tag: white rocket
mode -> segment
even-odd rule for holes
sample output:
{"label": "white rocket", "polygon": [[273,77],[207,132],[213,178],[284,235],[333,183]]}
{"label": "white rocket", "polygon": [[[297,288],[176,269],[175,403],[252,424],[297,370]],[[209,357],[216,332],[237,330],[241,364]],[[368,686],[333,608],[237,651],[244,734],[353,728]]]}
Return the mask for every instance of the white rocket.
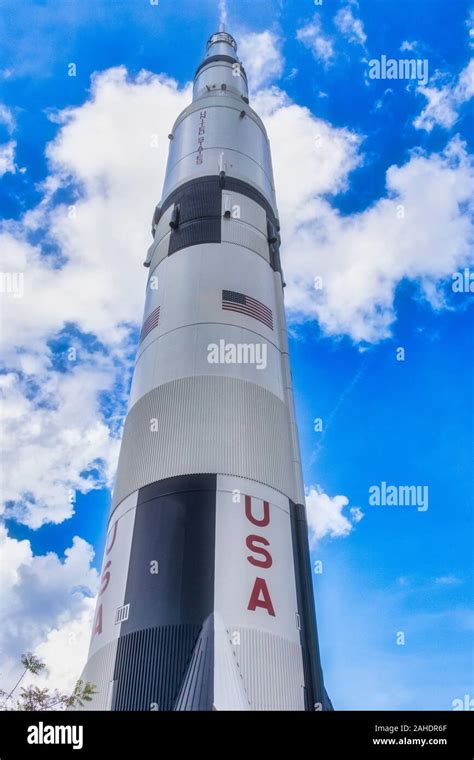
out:
{"label": "white rocket", "polygon": [[280,238],[269,142],[263,123],[249,104],[246,73],[237,57],[235,40],[222,27],[207,42],[207,55],[195,74],[193,101],[178,117],[171,132],[168,163],[161,201],[152,220],[153,241],[144,264],[149,268],[144,316],[112,504],[89,658],[82,679],[93,682],[98,692],[88,709],[137,710],[304,710],[333,709],[324,689],[317,639],[299,447],[295,419],[279,250]]}

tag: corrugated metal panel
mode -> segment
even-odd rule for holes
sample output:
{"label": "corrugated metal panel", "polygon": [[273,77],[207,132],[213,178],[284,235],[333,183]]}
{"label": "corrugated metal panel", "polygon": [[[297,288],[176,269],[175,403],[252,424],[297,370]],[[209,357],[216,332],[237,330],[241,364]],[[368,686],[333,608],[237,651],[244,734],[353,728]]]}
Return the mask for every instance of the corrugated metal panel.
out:
{"label": "corrugated metal panel", "polygon": [[185,248],[204,243],[221,243],[221,222],[219,217],[214,219],[208,219],[194,220],[185,224],[180,224],[177,230],[173,230],[170,238],[169,255]]}
{"label": "corrugated metal panel", "polygon": [[314,603],[312,576],[310,558],[308,538],[308,528],[306,518],[305,508],[302,504],[298,505],[291,503],[291,525],[298,607],[301,623],[301,641],[306,690],[305,695],[306,709],[310,711],[317,709],[332,709],[327,706],[321,666]]}
{"label": "corrugated metal panel", "polygon": [[[130,394],[129,409],[143,396],[157,386],[188,376],[221,376],[232,377],[257,384],[284,400],[286,392],[282,384],[280,354],[277,348],[268,339],[269,328],[245,315],[236,312],[222,311],[223,318],[236,322],[244,320],[250,324],[255,323],[256,331],[233,324],[219,322],[217,318],[214,323],[193,325],[159,335],[159,327],[147,337],[148,346],[138,355]],[[266,365],[264,369],[258,369],[262,365],[262,354],[259,354],[260,364],[252,363],[237,363],[233,364],[209,363],[209,345],[219,345],[218,341],[225,336],[225,344],[244,345],[266,344]],[[159,338],[154,340],[158,333]]]}
{"label": "corrugated metal panel", "polygon": [[[305,497],[303,476],[299,443],[298,431],[296,425],[292,421],[290,426],[291,432],[293,452],[293,460],[294,474],[296,485],[295,491],[298,498],[298,503],[305,503]],[[293,399],[292,396],[289,400],[289,404],[290,414],[294,415],[294,408]]]}
{"label": "corrugated metal panel", "polygon": [[[241,223],[249,224],[264,235],[266,240],[267,224],[267,218],[266,209],[252,198],[248,197],[240,192],[222,191],[222,215],[224,215],[225,209],[225,197],[229,196],[232,206],[238,205],[240,214],[238,218]],[[237,220],[231,217],[229,224]]]}
{"label": "corrugated metal panel", "polygon": [[121,637],[118,645],[114,678],[116,682],[113,709],[127,711],[148,710],[168,711],[173,709],[176,699],[201,627],[189,624],[179,624],[139,630]]}
{"label": "corrugated metal panel", "polygon": [[246,692],[242,676],[232,643],[232,638],[219,613],[214,612],[214,698],[213,702],[215,710],[251,710],[250,702]]}
{"label": "corrugated metal panel", "polygon": [[[203,148],[213,148],[220,151],[224,151],[226,156],[225,161],[232,160],[227,158],[228,151],[241,153],[260,166],[273,186],[269,156],[269,144],[266,136],[258,123],[248,117],[240,118],[239,112],[232,108],[223,106],[217,109],[212,106],[203,107],[200,103],[201,108],[188,112],[184,118],[174,127],[173,138],[169,146],[169,157],[165,182],[165,188],[176,163],[186,156],[193,154],[195,168],[199,134],[203,137]],[[228,165],[226,170],[230,175],[235,176]]]}
{"label": "corrugated metal panel", "polygon": [[268,242],[265,236],[252,227],[235,219],[222,219],[222,242],[230,242],[249,249],[255,252],[269,262],[269,247]]}
{"label": "corrugated metal panel", "polygon": [[[228,42],[213,42],[213,55],[208,54],[205,59],[201,62],[197,68],[194,76],[197,77],[200,72],[211,64],[222,63],[224,62],[233,65],[237,63],[237,60],[234,54],[229,54]],[[243,66],[239,61],[239,75],[243,77],[247,83],[247,76]]]}
{"label": "corrugated metal panel", "polygon": [[195,646],[190,662],[177,699],[174,706],[175,711],[189,711],[210,710],[213,702],[213,669],[214,665],[213,648],[213,634],[212,615],[205,622]]}
{"label": "corrugated metal panel", "polygon": [[164,236],[170,233],[170,228],[169,224],[173,211],[173,205],[164,210],[161,216],[156,229],[154,237],[155,243],[158,244],[162,240]]}
{"label": "corrugated metal panel", "polygon": [[155,388],[140,399],[129,412],[125,425],[113,501],[114,506],[130,493],[152,482],[177,475],[196,473],[219,473],[239,476],[267,484],[293,499],[295,488],[289,416],[285,404],[274,395],[256,384],[234,378],[215,376],[198,376],[178,379]]}
{"label": "corrugated metal panel", "polygon": [[196,164],[196,152],[186,153],[179,153],[180,158],[174,158],[168,169],[163,192],[163,197],[167,196],[180,185],[194,178],[208,175],[212,173],[218,173],[223,151],[228,175],[234,177],[252,185],[267,197],[269,202],[274,206],[273,197],[274,193],[272,179],[264,170],[268,163],[261,164],[250,156],[238,150],[226,146],[212,147],[210,141],[204,148],[202,154],[203,164]]}
{"label": "corrugated metal panel", "polygon": [[240,115],[241,111],[245,110],[246,114],[246,118],[250,118],[257,124],[268,139],[265,127],[261,119],[255,111],[239,97],[230,92],[226,92],[218,90],[213,92],[190,103],[181,113],[177,118],[173,126],[174,133],[179,124],[188,117],[191,113],[212,107],[219,108],[233,109],[237,112],[236,116]]}
{"label": "corrugated metal panel", "polygon": [[162,238],[158,244],[154,249],[150,261],[150,277],[154,274],[154,270],[159,263],[168,256],[170,242],[171,236],[171,230],[168,225],[168,231],[166,235]]}
{"label": "corrugated metal panel", "polygon": [[295,643],[261,630],[229,626],[227,630],[240,633],[240,644],[233,646],[250,702],[252,710],[305,710],[304,691],[304,676],[301,647]]}
{"label": "corrugated metal panel", "polygon": [[114,639],[91,656],[81,676],[82,682],[89,682],[93,684],[97,693],[95,694],[90,702],[85,702],[83,707],[77,709],[86,711],[93,710],[107,710],[111,708],[108,702],[109,693],[114,675],[114,671],[118,639]]}
{"label": "corrugated metal panel", "polygon": [[248,92],[246,79],[242,75],[236,76],[232,65],[221,62],[215,62],[200,71],[197,75],[194,83],[193,92],[193,98],[195,99],[206,92],[220,89],[222,84],[226,85],[227,90],[236,94],[248,97]]}

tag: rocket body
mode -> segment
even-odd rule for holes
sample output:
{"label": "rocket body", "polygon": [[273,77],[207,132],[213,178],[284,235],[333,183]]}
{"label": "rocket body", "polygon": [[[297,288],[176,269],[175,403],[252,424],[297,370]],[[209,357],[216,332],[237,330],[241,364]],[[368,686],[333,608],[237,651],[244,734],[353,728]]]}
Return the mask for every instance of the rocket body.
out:
{"label": "rocket body", "polygon": [[89,656],[82,678],[95,684],[97,692],[88,709],[137,710],[296,710],[332,709],[324,689],[317,639],[299,447],[295,420],[279,251],[280,237],[269,142],[262,122],[249,105],[245,70],[237,58],[235,40],[222,30],[209,39],[206,56],[195,75],[193,101],[179,116],[170,135],[169,156],[161,202],[153,214],[153,239],[145,262],[149,272],[143,321],[115,485]]}

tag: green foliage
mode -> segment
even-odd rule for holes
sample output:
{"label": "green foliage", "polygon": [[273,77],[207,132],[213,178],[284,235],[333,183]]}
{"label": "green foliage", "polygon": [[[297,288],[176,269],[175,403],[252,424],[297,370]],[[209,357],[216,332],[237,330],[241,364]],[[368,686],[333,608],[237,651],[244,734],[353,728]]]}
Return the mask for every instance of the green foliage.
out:
{"label": "green foliage", "polygon": [[33,685],[20,688],[20,697],[13,701],[12,695],[27,672],[38,676],[47,666],[31,653],[22,654],[21,661],[24,671],[10,693],[0,690],[0,696],[3,700],[0,709],[22,711],[45,711],[71,709],[84,706],[85,702],[90,702],[96,691],[94,684],[78,680],[71,695],[63,694],[57,690],[50,692],[49,688],[43,688]]}
{"label": "green foliage", "polygon": [[29,652],[21,656],[21,662],[26,671],[28,671],[35,675],[39,673],[44,669],[45,669],[46,665],[39,660],[36,656]]}

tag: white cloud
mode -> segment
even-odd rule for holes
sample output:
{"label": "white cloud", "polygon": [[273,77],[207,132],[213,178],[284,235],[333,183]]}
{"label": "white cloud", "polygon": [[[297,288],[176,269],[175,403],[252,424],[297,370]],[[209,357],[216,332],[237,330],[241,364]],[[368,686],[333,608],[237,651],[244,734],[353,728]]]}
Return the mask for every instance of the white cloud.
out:
{"label": "white cloud", "polygon": [[334,128],[327,122],[314,116],[308,108],[295,104],[278,88],[259,92],[252,102],[255,108],[265,121],[272,147],[272,158],[280,213],[283,220],[282,233],[286,245],[294,227],[298,227],[306,222],[311,214],[311,201],[315,195],[333,194],[346,188],[349,173],[361,160],[357,153],[361,140],[356,134],[345,128]]}
{"label": "white cloud", "polygon": [[[10,373],[1,378],[4,393],[5,477],[4,500],[16,502],[8,512],[34,528],[47,521],[61,522],[74,512],[68,498],[69,489],[85,492],[111,483],[119,444],[100,414],[99,393],[112,391],[115,381],[129,369],[126,358],[130,325],[138,325],[141,318],[146,277],[142,262],[151,240],[148,221],[159,198],[167,156],[169,130],[175,118],[190,100],[189,86],[180,91],[171,79],[143,73],[130,82],[124,67],[104,72],[93,79],[91,99],[81,106],[54,115],[61,128],[48,149],[50,174],[44,185],[44,200],[18,223],[5,223],[0,237],[1,271],[24,274],[24,296],[2,293],[3,360]],[[81,331],[97,336],[107,349],[108,359],[98,353],[78,352],[78,366],[65,374],[54,371],[47,342],[71,322]],[[72,219],[67,203],[55,204],[54,190],[71,186],[81,189]],[[45,241],[59,250],[59,257],[43,255],[40,245],[31,245],[26,237],[32,232],[44,234]],[[83,471],[100,459],[97,473],[85,478]],[[151,147],[155,134],[158,139],[158,148]]]}
{"label": "white cloud", "polygon": [[[160,192],[168,149],[167,135],[174,118],[190,99],[189,87],[181,90],[168,78],[143,73],[131,81],[122,67],[95,76],[90,101],[55,116],[61,128],[48,149],[51,172],[44,186],[45,200],[23,218],[21,226],[7,222],[1,237],[2,271],[25,272],[24,298],[3,294],[2,302],[4,358],[12,376],[4,379],[6,427],[19,445],[11,449],[5,495],[15,503],[14,514],[31,525],[66,519],[73,510],[66,496],[70,488],[86,491],[109,483],[117,455],[117,441],[100,415],[99,393],[111,389],[115,378],[124,367],[129,325],[140,322],[146,273],[141,265],[149,240],[147,221]],[[309,110],[291,102],[285,93],[275,87],[259,92],[252,102],[265,121],[271,140],[283,239],[282,252],[286,282],[286,302],[292,320],[317,319],[326,335],[348,335],[355,341],[375,342],[389,336],[395,319],[394,296],[398,283],[406,277],[419,282],[427,299],[437,308],[441,305],[438,284],[468,260],[467,245],[470,228],[466,208],[473,174],[463,145],[454,139],[443,156],[414,154],[405,165],[391,167],[387,174],[387,195],[359,214],[342,218],[330,205],[329,197],[347,188],[349,174],[360,162],[360,136],[314,117]],[[82,356],[87,366],[66,374],[53,372],[47,341],[69,323],[101,339],[110,357]],[[71,185],[81,188],[75,204],[76,219],[69,218],[67,203],[54,204],[54,189]],[[25,239],[27,233],[41,230],[62,255],[59,262]],[[91,462],[102,459],[97,477],[84,478],[83,472]],[[35,400],[27,390],[35,385],[45,389]],[[313,289],[315,275],[323,277],[323,290]],[[158,134],[158,149],[151,148],[151,136]],[[54,397],[54,402],[37,406],[41,398]],[[404,206],[404,220],[397,218],[398,207]]]}
{"label": "white cloud", "polygon": [[343,514],[343,510],[348,506],[349,500],[346,496],[338,495],[331,497],[324,493],[319,486],[311,486],[306,492],[306,507],[310,538],[310,546],[314,547],[317,541],[327,536],[334,538],[345,537],[349,535],[353,529],[353,525],[361,521],[364,515],[358,506],[349,510],[350,518]]}
{"label": "white cloud", "polygon": [[[394,302],[396,288],[403,279],[410,279],[419,285],[421,295],[435,308],[443,307],[443,285],[460,266],[468,266],[471,259],[470,238],[472,231],[469,209],[472,203],[473,166],[463,143],[457,137],[451,141],[443,153],[428,155],[415,151],[404,165],[388,167],[386,178],[386,194],[362,212],[344,217],[331,206],[328,196],[345,189],[349,172],[361,161],[356,151],[361,140],[347,130],[337,130],[299,106],[292,104],[277,91],[266,91],[257,100],[258,107],[262,106],[266,125],[271,141],[282,232],[282,257],[286,283],[285,299],[291,320],[316,319],[327,335],[349,335],[354,342],[374,343],[390,336],[396,316]],[[314,289],[315,277],[322,277],[322,289]]]}
{"label": "white cloud", "polygon": [[[316,59],[321,61],[325,66],[329,65],[335,56],[335,39],[324,31],[320,15],[316,14],[307,24],[297,30],[296,39],[303,43],[307,48],[311,50]],[[357,3],[352,2],[339,9],[333,20],[337,31],[351,43],[363,46],[367,39],[361,19],[356,17],[353,12],[353,8],[357,8]]]}
{"label": "white cloud", "polygon": [[227,15],[228,17],[227,5],[226,0],[219,0],[219,18],[220,24],[227,24]]}
{"label": "white cloud", "polygon": [[7,173],[16,173],[15,156],[16,141],[12,140],[8,142],[0,145],[0,177]]}
{"label": "white cloud", "polygon": [[[164,77],[143,73],[133,81],[128,80],[126,70],[122,66],[94,77],[91,99],[81,106],[63,111],[54,117],[62,126],[47,151],[51,173],[45,185],[46,194],[43,203],[25,217],[20,228],[10,225],[0,241],[3,255],[2,271],[25,271],[25,298],[7,300],[4,314],[7,327],[10,316],[14,322],[6,337],[35,347],[66,322],[73,322],[83,331],[93,333],[108,345],[123,341],[125,323],[138,323],[141,319],[146,273],[141,264],[151,240],[148,221],[159,198],[167,157],[169,132],[174,119],[190,100],[190,89],[179,90],[175,82]],[[59,269],[38,248],[27,244],[22,233],[45,228],[48,242],[58,245],[65,264]],[[75,218],[71,218],[68,204],[54,205],[51,196],[52,190],[72,184],[81,190],[80,196],[75,205]],[[158,148],[151,147],[154,134],[158,139]]]}
{"label": "white cloud", "polygon": [[249,33],[238,36],[238,54],[244,65],[248,78],[250,90],[254,91],[274,80],[279,79],[283,72],[284,60],[281,51],[281,41],[278,36],[269,30],[259,33]]}
{"label": "white cloud", "polygon": [[449,130],[457,121],[461,106],[472,98],[474,94],[474,59],[471,59],[467,65],[461,72],[456,83],[450,83],[440,86],[418,86],[417,91],[425,97],[428,102],[424,109],[414,120],[414,126],[418,129],[423,129],[429,132],[437,125]]}
{"label": "white cloud", "polygon": [[465,23],[468,28],[469,32],[468,31],[469,37],[469,45],[472,50],[474,47],[474,8],[470,10],[469,15]]}
{"label": "white cloud", "polygon": [[435,584],[445,586],[455,586],[460,585],[464,582],[461,579],[453,575],[445,575],[447,576],[442,576],[435,578]]}
{"label": "white cloud", "polygon": [[363,519],[364,515],[363,511],[358,507],[353,507],[349,509],[351,516],[354,523],[358,523],[359,522]]}
{"label": "white cloud", "polygon": [[[46,522],[59,523],[73,515],[76,491],[86,493],[95,488],[111,485],[119,446],[118,439],[112,436],[100,413],[98,398],[99,392],[112,390],[115,377],[113,366],[105,362],[103,367],[81,365],[67,373],[49,370],[26,378],[16,372],[0,375],[0,394],[2,401],[2,499],[6,516],[13,517],[32,528],[37,528]],[[84,473],[93,464],[98,474],[88,476]],[[32,359],[27,355],[23,358],[28,362]]]}
{"label": "white cloud", "polygon": [[335,22],[336,26],[339,30],[349,41],[360,45],[364,45],[367,39],[361,19],[355,17],[352,10],[353,5],[347,5],[339,10],[335,17]]}
{"label": "white cloud", "polygon": [[397,584],[402,587],[406,587],[410,585],[410,579],[406,576],[401,576],[397,578]]}
{"label": "white cloud", "polygon": [[[41,678],[41,685],[70,690],[77,679],[85,660],[91,628],[95,594],[99,576],[91,566],[93,555],[92,547],[83,540],[75,536],[71,547],[66,549],[64,560],[51,552],[45,555],[33,556],[29,540],[19,541],[8,536],[6,528],[0,524],[0,586],[2,590],[2,602],[3,618],[0,633],[0,647],[2,658],[1,688],[8,691],[14,684],[22,670],[19,660],[22,653],[30,650],[45,660],[51,672]],[[30,681],[26,677],[24,685]]]}
{"label": "white cloud", "polygon": [[404,41],[403,41],[400,47],[401,52],[402,51],[411,51],[415,50],[415,49],[418,44],[416,41],[410,41],[406,40]]}
{"label": "white cloud", "polygon": [[[140,322],[146,273],[141,264],[150,241],[147,223],[162,186],[171,124],[191,98],[189,86],[181,90],[170,78],[142,73],[132,81],[122,66],[94,77],[90,101],[55,115],[60,130],[48,149],[51,173],[44,185],[44,201],[18,224],[5,223],[1,237],[2,271],[25,273],[25,297],[2,297],[3,350],[9,371],[3,377],[5,434],[19,446],[7,445],[6,498],[16,502],[15,515],[33,528],[47,521],[59,522],[70,516],[69,488],[86,491],[110,481],[117,453],[117,441],[100,413],[99,394],[105,391],[115,394],[114,383],[125,368],[128,326]],[[292,319],[317,319],[327,335],[348,335],[355,341],[377,341],[389,335],[395,316],[393,301],[397,284],[406,277],[418,282],[431,302],[439,307],[438,284],[466,261],[470,229],[467,210],[473,173],[463,144],[455,138],[442,155],[414,153],[404,165],[390,167],[387,173],[387,194],[361,213],[343,218],[330,204],[330,197],[346,188],[350,172],[360,163],[360,137],[345,128],[335,128],[289,100],[283,91],[273,88],[259,92],[252,102],[265,121],[271,139],[282,230],[287,303]],[[54,554],[34,558],[28,541],[3,540],[3,552],[8,623],[1,632],[12,672],[14,659],[26,648],[42,651],[56,679],[69,684],[68,660],[81,659],[86,648],[93,603],[79,588],[95,589],[96,573],[90,569],[91,549],[77,538],[63,562]],[[331,497],[312,486],[306,498],[313,542],[323,536],[347,536],[362,516],[358,507],[348,508],[347,496]],[[70,323],[100,339],[106,347],[106,354],[85,352],[75,368],[64,374],[54,369],[47,341]],[[252,64],[257,82],[281,73],[269,32],[259,36],[261,46]],[[67,203],[56,204],[54,191],[72,186],[80,190],[75,205],[76,219],[69,218]],[[60,254],[46,255],[26,237],[41,230]],[[86,479],[82,472],[95,460],[102,460],[99,475]],[[307,30],[300,39],[317,51],[317,33]],[[75,633],[79,643],[74,655],[66,648],[66,634]],[[318,52],[329,61],[333,54],[331,41]],[[314,291],[314,276],[323,276],[323,291]],[[158,149],[151,147],[151,135],[158,135]],[[404,207],[404,219],[397,218],[398,207]],[[73,663],[74,679],[81,668]],[[26,486],[31,493],[21,502]]]}
{"label": "white cloud", "polygon": [[[17,144],[15,140],[10,140],[0,145],[0,177],[7,173],[16,173],[17,169],[15,162],[15,153]],[[0,124],[3,124],[10,136],[15,130],[16,126],[16,121],[12,110],[4,104],[0,102]]]}
{"label": "white cloud", "polygon": [[315,15],[312,21],[303,27],[297,30],[296,38],[312,51],[317,60],[321,60],[324,64],[328,64],[334,56],[334,50],[332,38],[324,34],[320,17]]}
{"label": "white cloud", "polygon": [[0,103],[0,123],[4,125],[10,134],[15,130],[16,125],[16,121],[14,115],[12,111],[9,107],[4,104]]}
{"label": "white cloud", "polygon": [[428,594],[432,591],[434,587],[450,587],[462,585],[464,580],[452,574],[448,574],[428,579],[421,580],[404,576],[397,578],[397,584],[407,589],[407,591],[414,593],[421,593]]}
{"label": "white cloud", "polygon": [[35,653],[47,666],[47,671],[34,680],[41,688],[48,687],[52,692],[56,689],[66,694],[70,694],[82,671],[87,660],[96,603],[95,597],[83,597],[83,610],[72,616],[69,609],[65,611],[63,615],[58,618],[54,628],[49,631],[46,637],[35,649]]}

